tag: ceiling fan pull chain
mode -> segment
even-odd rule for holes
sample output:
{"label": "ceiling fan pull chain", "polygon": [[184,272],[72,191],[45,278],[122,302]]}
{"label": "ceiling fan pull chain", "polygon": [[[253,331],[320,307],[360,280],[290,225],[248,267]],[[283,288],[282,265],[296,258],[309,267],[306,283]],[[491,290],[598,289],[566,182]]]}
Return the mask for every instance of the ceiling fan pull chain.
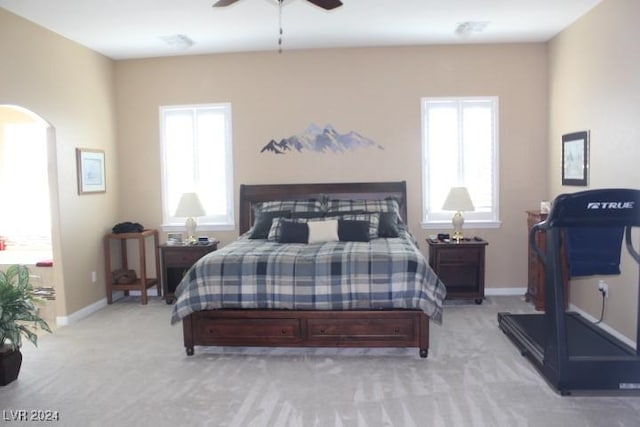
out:
{"label": "ceiling fan pull chain", "polygon": [[278,0],[279,8],[279,30],[278,49],[278,53],[281,54],[282,52],[282,38],[283,34],[282,21],[282,8],[283,0]]}

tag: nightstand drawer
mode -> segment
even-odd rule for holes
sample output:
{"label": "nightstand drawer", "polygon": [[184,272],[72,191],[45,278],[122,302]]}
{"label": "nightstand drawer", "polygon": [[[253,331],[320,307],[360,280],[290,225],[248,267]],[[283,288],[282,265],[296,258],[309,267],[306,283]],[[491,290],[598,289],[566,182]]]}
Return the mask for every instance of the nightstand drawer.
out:
{"label": "nightstand drawer", "polygon": [[438,258],[440,262],[453,263],[476,263],[480,260],[481,250],[475,250],[472,248],[466,248],[463,250],[459,250],[456,248],[442,248],[438,253]]}
{"label": "nightstand drawer", "polygon": [[185,250],[173,251],[169,250],[165,252],[163,259],[167,266],[178,266],[191,265],[200,258],[211,251],[209,250]]}

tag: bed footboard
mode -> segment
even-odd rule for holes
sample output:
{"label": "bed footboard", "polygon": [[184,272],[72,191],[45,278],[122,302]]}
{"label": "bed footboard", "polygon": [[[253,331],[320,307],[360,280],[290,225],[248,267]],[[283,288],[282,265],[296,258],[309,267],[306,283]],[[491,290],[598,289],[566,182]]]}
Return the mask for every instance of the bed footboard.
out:
{"label": "bed footboard", "polygon": [[421,358],[428,357],[429,339],[429,317],[421,310],[335,311],[254,310],[207,310],[193,313],[183,319],[184,345],[188,356],[193,355],[195,345],[210,346],[321,347],[417,347]]}

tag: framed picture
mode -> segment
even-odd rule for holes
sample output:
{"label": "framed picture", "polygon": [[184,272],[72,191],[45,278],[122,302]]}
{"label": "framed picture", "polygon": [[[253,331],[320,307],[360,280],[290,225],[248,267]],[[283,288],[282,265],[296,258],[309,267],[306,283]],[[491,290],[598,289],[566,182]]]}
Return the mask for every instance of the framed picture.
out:
{"label": "framed picture", "polygon": [[589,135],[589,131],[583,131],[562,135],[562,185],[579,186],[586,186],[588,177]]}
{"label": "framed picture", "polygon": [[102,193],[106,192],[105,165],[105,154],[103,150],[77,148],[76,152],[78,187],[78,194],[83,194]]}
{"label": "framed picture", "polygon": [[182,237],[182,233],[178,233],[172,232],[167,234],[167,244],[170,245],[181,245],[183,244]]}

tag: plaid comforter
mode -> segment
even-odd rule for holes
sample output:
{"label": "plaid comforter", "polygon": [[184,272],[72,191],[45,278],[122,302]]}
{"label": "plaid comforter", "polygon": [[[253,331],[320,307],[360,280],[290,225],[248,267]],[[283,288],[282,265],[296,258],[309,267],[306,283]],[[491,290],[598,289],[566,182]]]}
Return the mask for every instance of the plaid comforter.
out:
{"label": "plaid comforter", "polygon": [[213,309],[281,309],[314,310],[401,309],[421,309],[435,322],[440,323],[442,319],[442,303],[446,294],[445,286],[433,272],[410,234],[403,230],[398,238],[380,238],[366,242],[329,242],[317,244],[282,244],[265,240],[252,240],[244,236],[221,249],[206,255],[193,265],[176,290],[177,301],[173,307],[171,323],[175,323],[192,312]]}

